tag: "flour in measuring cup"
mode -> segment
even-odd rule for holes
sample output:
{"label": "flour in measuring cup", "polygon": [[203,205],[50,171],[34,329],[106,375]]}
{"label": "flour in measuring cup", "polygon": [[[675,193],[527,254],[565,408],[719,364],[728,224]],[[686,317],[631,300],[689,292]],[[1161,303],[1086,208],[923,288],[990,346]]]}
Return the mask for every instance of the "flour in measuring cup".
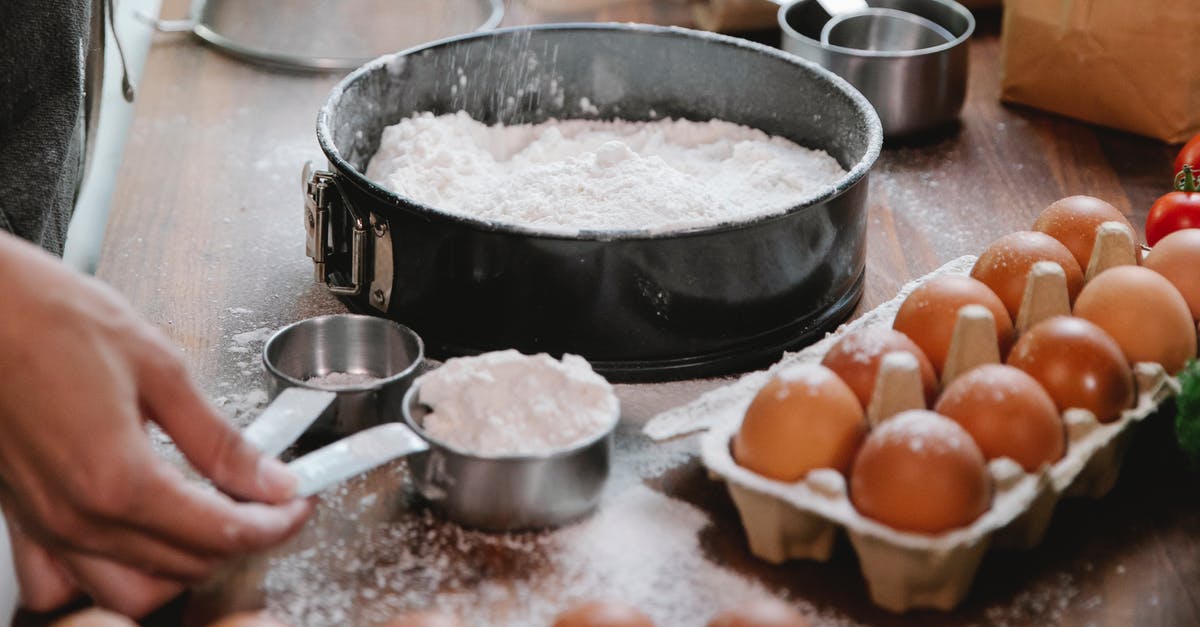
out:
{"label": "flour in measuring cup", "polygon": [[368,165],[366,176],[395,192],[438,211],[542,231],[573,233],[581,231],[638,231],[654,233],[686,231],[780,213],[826,193],[847,174],[833,157],[759,130],[719,120],[703,122],[666,119],[647,122],[612,120],[554,120],[534,125],[485,125],[460,112],[446,115],[417,114],[383,130],[379,149]]}
{"label": "flour in measuring cup", "polygon": [[566,354],[560,362],[544,354],[528,356],[512,349],[475,356],[449,359],[444,365],[421,378],[419,400],[434,409],[423,421],[423,428],[434,439],[474,454],[490,456],[544,454],[568,448],[596,438],[612,428],[619,416],[619,402],[611,385],[593,370],[588,362],[579,356]]}

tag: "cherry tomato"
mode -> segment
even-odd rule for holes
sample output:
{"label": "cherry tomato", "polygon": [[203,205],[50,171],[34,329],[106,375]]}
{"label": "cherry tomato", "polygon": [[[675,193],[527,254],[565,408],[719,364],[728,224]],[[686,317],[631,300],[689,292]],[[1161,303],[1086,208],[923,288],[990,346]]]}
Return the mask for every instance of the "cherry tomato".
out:
{"label": "cherry tomato", "polygon": [[1161,196],[1152,206],[1148,214],[1145,228],[1147,243],[1153,247],[1160,239],[1175,231],[1191,228],[1200,228],[1200,185],[1190,165],[1185,164],[1181,169],[1177,183],[1177,190]]}
{"label": "cherry tomato", "polygon": [[1183,166],[1186,164],[1191,166],[1194,172],[1200,173],[1200,134],[1198,134],[1188,141],[1178,155],[1174,163],[1174,168],[1173,173],[1178,173],[1183,170]]}

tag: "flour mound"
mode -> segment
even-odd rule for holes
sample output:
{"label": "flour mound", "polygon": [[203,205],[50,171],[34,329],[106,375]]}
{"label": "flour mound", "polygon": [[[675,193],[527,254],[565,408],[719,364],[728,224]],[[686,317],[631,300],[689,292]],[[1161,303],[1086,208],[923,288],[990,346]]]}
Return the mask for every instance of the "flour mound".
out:
{"label": "flour mound", "polygon": [[534,125],[485,125],[460,112],[446,115],[417,114],[383,130],[379,149],[368,165],[366,176],[399,194],[440,211],[499,223],[554,232],[605,231],[641,231],[655,233],[691,230],[783,212],[827,192],[846,173],[832,156],[755,129],[719,120],[703,122],[665,119],[649,122],[590,120],[554,120]]}

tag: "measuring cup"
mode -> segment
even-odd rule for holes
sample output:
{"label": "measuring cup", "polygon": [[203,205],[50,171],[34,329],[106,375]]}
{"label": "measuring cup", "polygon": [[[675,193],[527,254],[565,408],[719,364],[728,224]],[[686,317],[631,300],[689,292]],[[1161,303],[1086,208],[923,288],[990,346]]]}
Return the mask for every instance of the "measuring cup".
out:
{"label": "measuring cup", "polygon": [[880,7],[865,9],[857,12],[833,16],[822,28],[820,38],[822,44],[862,50],[879,51],[896,51],[919,50],[944,44],[955,39],[952,34],[938,23],[910,12]]}
{"label": "measuring cup", "polygon": [[558,526],[580,518],[595,508],[609,472],[614,434],[619,415],[614,414],[609,428],[582,443],[544,454],[488,456],[472,453],[430,437],[423,427],[423,420],[431,411],[419,401],[419,378],[406,393],[402,407],[405,422],[428,443],[428,450],[413,454],[408,461],[413,480],[420,494],[443,516],[466,526],[495,531],[507,531]]}
{"label": "measuring cup", "polygon": [[[581,518],[595,508],[609,473],[619,409],[614,410],[610,426],[587,440],[565,448],[541,454],[488,456],[472,453],[429,436],[422,424],[430,409],[419,402],[420,377],[408,389],[399,407],[405,423],[393,422],[368,428],[295,460],[288,465],[299,478],[298,495],[307,497],[339,482],[406,455],[410,474],[418,493],[442,516],[464,526],[491,531],[508,531],[559,526]],[[245,437],[266,454],[278,455],[321,417],[337,409],[339,393],[300,387],[286,388],[245,432]]]}

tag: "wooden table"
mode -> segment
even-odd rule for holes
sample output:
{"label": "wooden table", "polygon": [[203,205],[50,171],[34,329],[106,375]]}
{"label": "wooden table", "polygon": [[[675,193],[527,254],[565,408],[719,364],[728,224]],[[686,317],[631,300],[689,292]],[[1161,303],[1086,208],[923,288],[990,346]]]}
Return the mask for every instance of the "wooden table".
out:
{"label": "wooden table", "polygon": [[[693,624],[751,592],[769,593],[790,599],[819,623],[1200,625],[1200,502],[1169,442],[1165,416],[1139,436],[1118,486],[1101,502],[1063,502],[1041,547],[1028,552],[989,554],[966,603],[954,613],[920,612],[897,618],[871,605],[851,551],[842,545],[831,563],[764,564],[749,556],[735,511],[722,485],[709,481],[694,455],[695,438],[654,445],[639,430],[651,416],[724,382],[720,380],[620,387],[624,410],[617,464],[604,512],[639,512],[578,541],[588,549],[562,558],[559,535],[493,538],[452,528],[410,508],[401,476],[389,468],[327,495],[314,521],[299,538],[271,555],[243,559],[167,613],[169,623],[182,611],[191,623],[232,609],[267,606],[284,617],[307,623],[371,623],[403,608],[440,604],[474,616],[527,617],[533,625],[577,596],[627,596],[657,612],[669,606],[695,608]],[[312,281],[311,263],[304,257],[299,178],[305,160],[323,161],[315,142],[314,117],[336,78],[274,72],[231,60],[185,37],[162,36],[150,52],[98,272],[183,347],[199,381],[241,423],[263,401],[256,354],[266,333],[287,322],[345,308]],[[1081,192],[1108,199],[1141,225],[1150,202],[1164,190],[1171,149],[1157,143],[998,103],[998,16],[988,14],[971,46],[971,86],[959,129],[885,150],[871,175],[868,271],[862,309],[888,300],[903,283],[959,255],[980,252],[994,237],[1028,227],[1039,210],[1057,198]],[[691,23],[688,11],[678,2],[628,1],[570,15],[550,15],[511,1],[505,24],[578,19]],[[183,15],[185,0],[170,0],[163,16]],[[674,562],[654,570],[654,559]]]}

